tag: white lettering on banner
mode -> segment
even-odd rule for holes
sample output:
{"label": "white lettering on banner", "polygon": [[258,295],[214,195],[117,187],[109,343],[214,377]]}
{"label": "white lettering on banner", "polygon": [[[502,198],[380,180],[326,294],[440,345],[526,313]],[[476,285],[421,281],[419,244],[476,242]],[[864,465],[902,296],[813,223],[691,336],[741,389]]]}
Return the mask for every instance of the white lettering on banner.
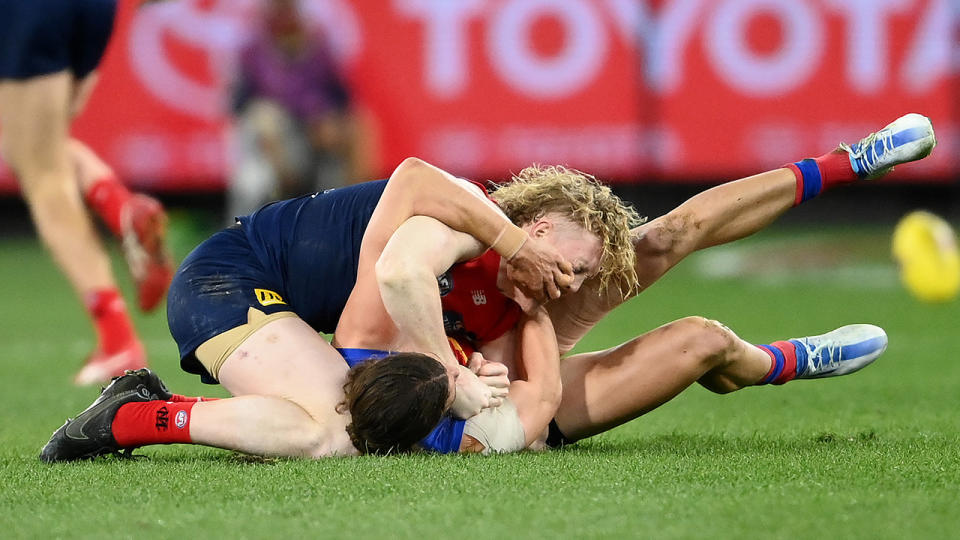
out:
{"label": "white lettering on banner", "polygon": [[421,19],[425,25],[425,32],[423,40],[425,51],[424,57],[427,88],[439,97],[453,98],[462,92],[468,84],[467,75],[469,54],[466,49],[467,39],[466,25],[469,19],[477,15],[483,6],[483,0],[394,0],[394,6],[407,15]]}
{"label": "white lettering on banner", "polygon": [[[702,37],[705,56],[714,71],[730,87],[747,95],[763,97],[787,92],[809,81],[816,68],[827,60],[823,12],[838,13],[845,21],[841,56],[850,89],[869,95],[889,85],[893,76],[910,92],[921,93],[960,70],[960,43],[954,37],[960,17],[960,0],[824,0],[820,2],[793,0],[672,0],[655,9],[645,0],[504,0],[494,3],[477,0],[391,0],[397,16],[413,18],[423,23],[422,46],[426,89],[434,98],[457,99],[469,88],[473,54],[486,54],[496,74],[517,93],[537,99],[563,99],[595,82],[609,56],[611,38],[607,24],[641,55],[647,85],[661,95],[677,91],[684,83],[686,52],[692,41]],[[166,106],[197,117],[214,120],[222,117],[229,66],[252,20],[251,13],[259,0],[184,0],[143,7],[133,18],[129,44],[132,69],[140,82]],[[326,29],[339,60],[348,61],[363,49],[364,34],[355,11],[367,8],[360,0],[323,0],[304,3],[307,18]],[[782,41],[774,52],[753,51],[748,42],[748,23],[759,14],[774,16],[783,29]],[[214,81],[201,81],[179,66],[167,48],[168,41],[187,45],[207,57]],[[531,46],[530,30],[541,16],[558,20],[563,46],[556,54],[544,55]],[[919,12],[904,59],[890,49],[889,23],[894,15],[909,8]],[[471,51],[468,28],[477,18],[486,25],[484,51]]]}
{"label": "white lettering on banner", "polygon": [[[821,25],[807,3],[793,0],[728,0],[720,6],[709,20],[706,30],[706,54],[712,59],[714,69],[729,85],[745,94],[759,96],[775,95],[791,90],[807,81],[821,59],[823,36]],[[747,43],[747,24],[753,15],[765,13],[775,16],[783,29],[783,44],[778,50],[768,54],[758,55]]]}
{"label": "white lettering on banner", "polygon": [[661,169],[683,158],[683,150],[680,137],[668,126],[641,126],[634,124],[604,124],[570,128],[564,128],[524,125],[507,125],[494,129],[471,126],[439,125],[420,141],[425,154],[431,161],[451,170],[482,171],[495,161],[495,168],[521,167],[532,162],[552,163],[561,162],[590,170],[595,169],[633,170],[644,165],[653,165]]}
{"label": "white lettering on banner", "polygon": [[[251,27],[252,12],[259,0],[184,0],[142,7],[134,16],[130,30],[129,51],[132,70],[142,84],[158,99],[170,108],[208,120],[216,120],[223,117],[226,101],[223,91],[227,84],[236,53]],[[322,27],[330,38],[333,51],[341,63],[347,61],[361,50],[361,34],[359,25],[353,12],[343,0],[325,0],[306,3],[304,12],[311,23]],[[210,83],[199,82],[180,69],[165,46],[165,39],[173,39],[201,51],[210,60],[206,63],[216,70]]]}
{"label": "white lettering on banner", "polygon": [[902,81],[906,87],[918,93],[929,90],[935,83],[948,76],[951,71],[955,73],[960,72],[960,39],[955,38],[960,32],[960,3],[956,0],[931,0],[931,6],[919,23],[901,74]]}
{"label": "white lettering on banner", "polygon": [[865,94],[875,93],[881,90],[888,76],[887,71],[889,63],[889,36],[886,23],[891,13],[901,11],[912,0],[827,0],[827,3],[846,17],[847,21],[846,55],[845,60],[848,83],[858,91]]}
{"label": "white lettering on banner", "polygon": [[702,1],[698,0],[679,0],[667,3],[658,19],[650,12],[646,2],[638,5],[640,40],[645,47],[644,52],[645,79],[650,88],[662,94],[676,90],[682,82],[683,66],[683,50],[693,33]]}
{"label": "white lettering on banner", "polygon": [[641,17],[641,11],[646,9],[646,4],[641,0],[605,0],[607,9],[613,17],[613,22],[620,33],[623,40],[628,43],[633,43],[640,38],[640,26],[643,21]]}
{"label": "white lettering on banner", "polygon": [[324,32],[324,37],[328,39],[332,53],[339,63],[345,63],[356,57],[362,48],[363,42],[363,36],[360,25],[355,13],[346,0],[300,1],[305,17],[311,22],[320,26]]}
{"label": "white lettering on banner", "polygon": [[168,107],[206,119],[215,119],[222,116],[224,104],[220,89],[225,82],[225,74],[217,73],[219,80],[212,86],[198,82],[179,70],[164,45],[165,37],[175,38],[194,48],[200,49],[211,58],[210,66],[222,67],[229,64],[230,59],[227,53],[234,49],[240,38],[239,23],[228,19],[216,11],[201,12],[191,2],[178,2],[152,5],[135,14],[130,32],[130,47],[131,67],[143,85]]}
{"label": "white lettering on banner", "polygon": [[[563,98],[578,91],[594,80],[605,59],[608,37],[604,31],[603,25],[590,5],[581,0],[568,0],[561,2],[550,0],[513,0],[497,13],[492,22],[488,42],[490,57],[498,60],[493,65],[507,82],[524,93],[539,98]],[[564,48],[551,58],[544,58],[530,47],[529,30],[539,17],[553,16],[560,22],[564,32]]]}

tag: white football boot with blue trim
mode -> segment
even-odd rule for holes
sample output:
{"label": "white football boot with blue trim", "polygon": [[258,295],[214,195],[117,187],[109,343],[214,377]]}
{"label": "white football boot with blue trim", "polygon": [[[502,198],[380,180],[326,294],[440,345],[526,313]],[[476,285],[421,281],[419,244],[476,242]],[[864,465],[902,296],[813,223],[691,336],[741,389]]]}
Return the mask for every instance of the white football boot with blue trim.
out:
{"label": "white football boot with blue trim", "polygon": [[810,379],[845,375],[861,369],[870,364],[886,350],[888,342],[887,335],[882,328],[868,324],[855,324],[842,327],[822,335],[792,339],[788,340],[795,345],[797,356],[797,379]]}
{"label": "white football boot with blue trim", "polygon": [[873,179],[882,176],[899,164],[921,159],[929,155],[936,144],[936,139],[931,121],[925,116],[915,113],[909,113],[899,118],[879,131],[869,135],[853,145],[841,144],[840,149],[848,152],[854,172],[862,179]]}

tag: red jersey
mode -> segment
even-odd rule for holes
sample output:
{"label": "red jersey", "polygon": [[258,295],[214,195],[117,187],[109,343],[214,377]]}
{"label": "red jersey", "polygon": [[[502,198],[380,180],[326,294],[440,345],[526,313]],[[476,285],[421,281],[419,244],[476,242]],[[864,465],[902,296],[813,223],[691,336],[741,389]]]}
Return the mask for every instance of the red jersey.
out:
{"label": "red jersey", "polygon": [[516,325],[521,313],[519,305],[501,293],[496,284],[501,258],[497,253],[491,250],[474,259],[455,265],[437,279],[440,290],[444,327],[447,335],[469,345],[474,349],[481,344],[498,338]]}

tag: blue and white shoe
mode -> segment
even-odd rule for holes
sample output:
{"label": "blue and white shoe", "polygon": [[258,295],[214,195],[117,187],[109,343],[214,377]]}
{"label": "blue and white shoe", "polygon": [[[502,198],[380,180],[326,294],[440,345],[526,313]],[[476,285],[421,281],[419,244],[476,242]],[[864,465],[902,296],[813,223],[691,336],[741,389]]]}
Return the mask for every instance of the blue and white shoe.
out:
{"label": "blue and white shoe", "polygon": [[830,377],[848,374],[859,370],[870,364],[886,350],[888,342],[887,336],[883,329],[870,324],[854,324],[842,327],[822,335],[792,339],[788,340],[795,345],[797,356],[797,379],[808,379]]}
{"label": "blue and white shoe", "polygon": [[921,159],[929,155],[936,144],[936,139],[931,121],[925,116],[915,113],[909,113],[899,118],[879,131],[869,135],[852,146],[841,142],[840,149],[848,152],[853,170],[862,179],[873,179],[882,176],[899,164]]}

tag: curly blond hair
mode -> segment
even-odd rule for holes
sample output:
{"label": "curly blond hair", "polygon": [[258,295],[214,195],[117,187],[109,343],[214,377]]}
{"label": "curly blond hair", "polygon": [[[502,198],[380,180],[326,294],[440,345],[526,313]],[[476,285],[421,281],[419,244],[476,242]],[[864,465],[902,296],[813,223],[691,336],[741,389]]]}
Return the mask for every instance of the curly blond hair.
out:
{"label": "curly blond hair", "polygon": [[510,219],[518,225],[529,223],[553,211],[566,217],[597,236],[602,241],[602,251],[599,275],[601,290],[605,290],[611,283],[615,283],[626,293],[632,292],[637,286],[638,281],[635,269],[635,254],[630,235],[630,228],[644,222],[637,212],[591,175],[561,166],[547,166],[533,165],[518,172],[509,183],[495,185],[491,196]]}

